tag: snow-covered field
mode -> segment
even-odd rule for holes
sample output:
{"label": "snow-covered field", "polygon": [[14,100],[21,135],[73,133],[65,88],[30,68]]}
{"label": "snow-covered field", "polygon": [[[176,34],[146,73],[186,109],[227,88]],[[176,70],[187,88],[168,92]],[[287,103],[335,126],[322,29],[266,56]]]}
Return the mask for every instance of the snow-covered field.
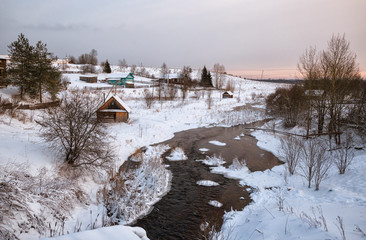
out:
{"label": "snow-covered field", "polygon": [[[242,211],[227,213],[223,231],[234,239],[341,239],[335,224],[337,215],[342,217],[348,239],[362,239],[362,235],[354,229],[356,225],[366,232],[366,152],[360,152],[344,176],[339,175],[335,169],[331,169],[329,178],[324,181],[317,192],[312,189],[307,189],[301,177],[297,176],[284,176],[285,171],[284,166],[278,166],[268,171],[250,173],[246,167],[226,169],[221,166],[222,161],[211,158],[203,160],[205,164],[217,166],[213,168],[214,172],[241,179],[241,184],[251,186],[255,189],[251,196],[254,202]],[[209,110],[207,101],[208,95],[204,90],[199,97],[195,91],[190,91],[186,99],[178,98],[173,101],[154,102],[151,108],[147,108],[143,95],[144,88],[128,89],[118,89],[117,94],[132,110],[129,123],[121,123],[105,124],[112,137],[118,159],[113,167],[117,168],[137,149],[172,138],[175,132],[201,127],[219,126],[228,126],[256,120],[264,116],[250,110],[232,111],[233,107],[251,104],[263,107],[265,97],[281,85],[272,83],[255,82],[227,76],[227,80],[232,80],[235,84],[234,99],[222,99],[221,95],[223,91],[212,91],[212,104]],[[2,115],[0,119],[0,165],[5,167],[14,163],[27,163],[29,174],[38,175],[43,168],[55,173],[61,158],[39,136],[39,126],[33,121],[41,116],[41,110],[23,110],[16,116]],[[86,196],[88,204],[75,202],[72,210],[62,213],[66,216],[64,233],[74,232],[76,225],[82,223],[79,230],[87,230],[96,218],[99,225],[105,210],[97,198],[98,189],[102,188],[104,181],[98,177],[85,177],[79,186]],[[146,239],[146,236],[136,229],[128,228],[116,228],[96,231],[83,234],[79,233],[64,239],[92,239],[88,236],[95,236],[108,232],[114,237],[120,230],[124,234],[133,234],[139,239]],[[22,224],[27,224],[27,219],[18,219],[14,216],[5,228],[11,224],[15,235],[21,239],[38,239],[41,235],[34,230],[22,231]],[[261,132],[252,132],[259,140],[258,145],[272,152],[278,156],[279,138],[270,134]],[[80,74],[63,74],[71,82],[70,88],[79,89],[101,87],[110,87],[105,83],[90,84],[78,80]],[[27,204],[31,214],[38,213],[53,226],[55,218],[52,214],[39,210],[42,206],[37,202],[37,198],[29,198]],[[323,226],[312,226],[310,218],[312,217],[319,221],[320,207],[326,220],[328,233]],[[178,149],[171,154],[172,160],[183,160],[187,156]],[[0,89],[1,98],[9,98],[14,92],[14,88]],[[278,201],[283,198],[284,208],[279,212]],[[108,90],[95,91],[95,94],[108,94]],[[146,69],[158,75],[158,69]],[[155,200],[149,199],[151,205],[160,198],[160,194]],[[147,82],[152,81],[147,78],[135,79]],[[220,207],[219,202],[210,202],[214,206]],[[42,237],[50,237],[49,232],[42,234]],[[225,143],[211,142],[215,145],[222,145]],[[2,181],[6,176],[0,171]],[[104,78],[101,73],[97,79]],[[315,218],[312,211],[313,206]],[[4,226],[0,226],[1,231]]]}

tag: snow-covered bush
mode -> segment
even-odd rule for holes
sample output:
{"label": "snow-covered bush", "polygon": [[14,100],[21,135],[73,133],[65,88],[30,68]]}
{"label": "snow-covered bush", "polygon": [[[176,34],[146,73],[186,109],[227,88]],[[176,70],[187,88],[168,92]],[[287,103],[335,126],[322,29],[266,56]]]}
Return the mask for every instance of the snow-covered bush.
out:
{"label": "snow-covered bush", "polygon": [[236,158],[234,158],[232,164],[228,167],[230,171],[231,170],[239,170],[245,167],[246,167],[246,163],[244,159],[243,160],[239,160],[236,156]]}
{"label": "snow-covered bush", "polygon": [[[66,219],[76,203],[85,202],[86,198],[75,182],[74,180],[59,176],[55,171],[48,170],[44,168],[34,175],[30,174],[28,170],[29,166],[25,164],[9,164],[5,165],[0,165],[0,239],[18,239],[17,237],[23,233],[27,233],[30,231],[35,231],[42,235],[47,235],[49,225],[54,225],[55,221],[61,225]],[[58,229],[61,231],[57,234],[62,234],[63,229]],[[53,220],[52,224],[49,219]]]}
{"label": "snow-covered bush", "polygon": [[169,147],[160,145],[153,147],[149,147],[146,152],[138,154],[135,158],[138,162],[138,166],[134,169],[118,172],[120,173],[111,172],[108,183],[99,192],[100,196],[107,210],[111,223],[123,222],[128,223],[132,222],[142,215],[147,213],[154,201],[163,195],[167,191],[169,186],[170,172],[166,169],[161,156]]}

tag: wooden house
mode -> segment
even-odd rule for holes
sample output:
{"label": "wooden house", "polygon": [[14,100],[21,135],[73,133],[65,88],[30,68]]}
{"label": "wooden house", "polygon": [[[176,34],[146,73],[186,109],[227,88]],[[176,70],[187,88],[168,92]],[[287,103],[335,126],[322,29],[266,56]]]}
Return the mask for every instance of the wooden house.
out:
{"label": "wooden house", "polygon": [[82,81],[84,81],[90,83],[97,83],[97,76],[95,75],[82,75],[78,78]]}
{"label": "wooden house", "polygon": [[131,109],[117,96],[111,96],[97,111],[97,117],[98,121],[110,123],[115,122],[127,122],[129,119],[129,115],[131,111]]}
{"label": "wooden house", "polygon": [[222,96],[224,98],[233,98],[233,93],[230,91],[225,91]]}
{"label": "wooden house", "polygon": [[7,55],[0,55],[0,87],[2,86],[6,87],[5,79],[6,75],[6,65],[8,60],[10,60],[9,56]]}
{"label": "wooden house", "polygon": [[168,74],[164,74],[166,75],[161,74],[159,77],[159,81],[167,83],[180,84],[184,83],[183,82],[181,77],[180,74],[176,73],[170,73]]}
{"label": "wooden house", "polygon": [[112,73],[114,74],[109,74],[106,79],[106,81],[110,84],[114,85],[118,85],[126,87],[133,88],[134,86],[134,76],[130,73]]}

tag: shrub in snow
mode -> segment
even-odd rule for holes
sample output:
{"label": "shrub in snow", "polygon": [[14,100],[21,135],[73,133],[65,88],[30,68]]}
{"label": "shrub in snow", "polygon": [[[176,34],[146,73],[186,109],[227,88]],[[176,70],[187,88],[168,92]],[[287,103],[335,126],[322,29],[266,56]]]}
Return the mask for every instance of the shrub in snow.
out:
{"label": "shrub in snow", "polygon": [[246,163],[244,159],[240,161],[239,160],[238,158],[234,158],[232,163],[229,167],[230,170],[239,170],[245,167],[246,167]]}
{"label": "shrub in snow", "polygon": [[[35,175],[29,174],[29,167],[25,164],[9,164],[5,166],[0,165],[0,239],[16,239],[22,233],[27,233],[33,229],[41,235],[49,234],[48,230],[48,226],[57,222],[60,227],[63,224],[75,204],[86,201],[84,194],[79,188],[74,180],[58,176],[56,172],[43,169]],[[59,232],[54,234],[62,234],[63,229],[59,228]]]}
{"label": "shrub in snow", "polygon": [[289,173],[292,175],[294,174],[300,158],[301,148],[301,142],[297,137],[289,136],[284,136],[284,138],[281,138],[281,146],[280,153],[285,161]]}
{"label": "shrub in snow", "polygon": [[205,160],[202,160],[203,163],[209,166],[219,166],[224,164],[225,162],[221,156],[217,157],[216,156],[215,154],[214,156],[210,157],[211,156],[207,156]]}
{"label": "shrub in snow", "polygon": [[149,147],[146,152],[142,153],[137,156],[140,165],[137,168],[119,172],[112,171],[109,176],[109,180],[99,192],[99,196],[107,209],[109,220],[112,223],[122,222],[129,223],[135,220],[140,216],[147,213],[151,207],[148,203],[152,203],[167,191],[169,186],[170,172],[166,169],[161,156],[169,147],[158,145],[160,146]]}
{"label": "shrub in snow", "polygon": [[315,182],[316,190],[319,190],[319,186],[322,180],[324,180],[331,165],[330,159],[327,153],[325,145],[320,139],[315,138],[304,141],[301,145],[301,151],[302,157],[300,163],[300,175],[304,177],[308,182],[308,188],[310,188],[312,180]]}
{"label": "shrub in snow", "polygon": [[333,155],[334,161],[338,169],[340,174],[344,174],[346,170],[352,162],[354,157],[354,149],[352,148],[353,142],[351,134],[348,132],[346,135],[346,140],[343,147],[339,149],[334,151]]}
{"label": "shrub in snow", "polygon": [[181,148],[177,147],[175,148],[174,148],[169,156],[167,157],[166,158],[171,161],[175,161],[186,160],[188,159],[186,155],[184,154],[184,150]]}

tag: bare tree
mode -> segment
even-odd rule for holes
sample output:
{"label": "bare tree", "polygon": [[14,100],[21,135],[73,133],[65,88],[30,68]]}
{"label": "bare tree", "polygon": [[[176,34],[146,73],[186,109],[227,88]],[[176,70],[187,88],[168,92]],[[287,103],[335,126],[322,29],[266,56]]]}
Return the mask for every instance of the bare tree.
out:
{"label": "bare tree", "polygon": [[165,90],[166,90],[167,97],[171,100],[174,100],[177,96],[178,90],[176,86],[173,85],[175,84],[169,83]]}
{"label": "bare tree", "polygon": [[181,88],[182,92],[182,101],[184,101],[187,95],[188,89],[192,82],[190,75],[191,71],[191,68],[188,66],[183,66],[181,74],[182,86]]}
{"label": "bare tree", "polygon": [[164,62],[161,67],[160,72],[161,76],[158,82],[158,84],[157,88],[159,101],[161,100],[162,89],[162,85],[161,80],[162,79],[168,80],[169,79],[168,74],[169,74],[169,70],[165,62]]}
{"label": "bare tree", "polygon": [[150,109],[153,103],[154,99],[153,91],[152,93],[150,90],[146,89],[144,91],[144,99],[146,104],[149,109]]}
{"label": "bare tree", "polygon": [[314,175],[315,191],[319,190],[320,183],[327,177],[327,173],[332,164],[331,158],[329,156],[327,152],[326,146],[322,143],[324,142],[319,141],[317,149],[317,153],[315,157],[315,168]]}
{"label": "bare tree", "polygon": [[343,147],[335,151],[334,160],[335,163],[338,169],[340,174],[344,174],[346,170],[352,162],[354,157],[354,150],[352,147],[353,143],[353,139],[351,134],[352,133],[348,132],[346,134],[346,140]]}
{"label": "bare tree", "polygon": [[315,47],[311,47],[308,49],[306,49],[305,53],[301,56],[299,61],[298,66],[299,71],[303,76],[305,80],[305,88],[307,91],[306,100],[304,108],[305,110],[305,117],[306,135],[309,136],[309,132],[311,128],[312,118],[314,111],[316,112],[318,127],[318,133],[322,133],[326,111],[326,103],[324,95],[316,95],[312,93],[320,91],[318,90],[323,88],[320,85],[321,72],[319,63],[320,57]]}
{"label": "bare tree", "polygon": [[207,103],[208,109],[211,109],[213,101],[212,96],[212,92],[213,91],[209,90],[207,92],[207,101],[206,99]]}
{"label": "bare tree", "polygon": [[107,166],[114,160],[114,154],[109,143],[109,136],[100,122],[98,122],[95,113],[102,101],[94,98],[88,94],[74,91],[63,96],[62,103],[59,107],[50,109],[44,112],[42,120],[36,122],[41,126],[41,136],[50,143],[55,150],[61,153],[65,163],[73,167],[77,167],[81,166],[88,167],[102,167]]}
{"label": "bare tree", "polygon": [[281,139],[281,154],[283,157],[287,165],[288,172],[292,175],[296,172],[296,168],[300,159],[301,149],[301,142],[297,137],[289,136],[290,137],[285,137]]}
{"label": "bare tree", "polygon": [[305,178],[307,180],[309,189],[311,187],[311,183],[316,173],[317,164],[320,158],[324,156],[325,150],[324,145],[319,139],[313,138],[302,142],[301,147],[301,159],[299,163],[299,170],[300,168],[299,174]]}
{"label": "bare tree", "polygon": [[119,60],[118,63],[118,64],[120,68],[120,69],[124,71],[128,66],[127,62],[124,58],[123,60]]}
{"label": "bare tree", "polygon": [[328,130],[330,139],[333,135],[337,145],[340,144],[342,118],[342,114],[344,109],[344,101],[350,93],[350,84],[352,80],[360,79],[359,69],[356,63],[356,54],[350,51],[350,43],[345,39],[345,35],[342,36],[338,35],[333,35],[331,39],[328,43],[328,49],[322,53],[320,62],[325,81],[326,81],[327,102],[329,117],[329,125]]}
{"label": "bare tree", "polygon": [[132,74],[135,74],[137,66],[134,64],[131,66],[131,70],[130,70]]}
{"label": "bare tree", "polygon": [[224,76],[225,69],[224,65],[222,65],[218,63],[216,63],[215,65],[214,63],[214,68],[215,84],[216,89],[221,89],[223,86],[223,81],[224,83],[225,74]]}

